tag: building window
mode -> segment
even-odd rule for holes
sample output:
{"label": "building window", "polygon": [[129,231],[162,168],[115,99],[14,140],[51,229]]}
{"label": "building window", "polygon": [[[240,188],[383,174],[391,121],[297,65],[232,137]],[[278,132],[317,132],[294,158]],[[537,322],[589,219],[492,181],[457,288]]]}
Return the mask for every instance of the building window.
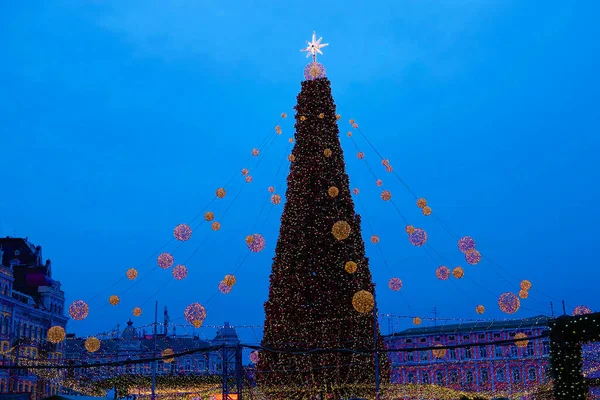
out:
{"label": "building window", "polygon": [[472,355],[471,352],[471,348],[469,347],[467,347],[463,350],[465,350],[465,358],[467,359],[471,359]]}
{"label": "building window", "polygon": [[504,371],[501,367],[500,369],[496,370],[496,381],[501,382],[505,381],[504,380]]}
{"label": "building window", "polygon": [[527,349],[526,352],[527,356],[533,356],[534,354],[534,346],[532,342],[533,341],[529,341],[527,345]]}
{"label": "building window", "polygon": [[451,371],[450,375],[450,379],[451,383],[457,383],[458,381],[458,375],[457,371]]}
{"label": "building window", "polygon": [[550,348],[550,344],[549,342],[545,340],[542,344],[543,344],[543,351],[542,349],[543,355],[548,355],[549,353]]}
{"label": "building window", "polygon": [[497,345],[496,347],[495,345],[495,357],[498,358],[502,358],[503,356],[503,351],[502,346]]}
{"label": "building window", "polygon": [[437,371],[439,372],[436,372],[436,384],[439,385],[443,385],[443,373],[441,371]]}
{"label": "building window", "polygon": [[456,360],[456,349],[450,349],[448,350],[449,354],[449,358],[452,360]]}
{"label": "building window", "polygon": [[441,340],[440,336],[436,336],[435,338],[434,336],[434,341],[437,342],[439,342]]}
{"label": "building window", "polygon": [[479,334],[478,337],[480,339],[485,339],[485,334]]}
{"label": "building window", "polygon": [[414,375],[411,371],[411,373],[408,373],[407,377],[408,379],[408,383],[414,383]]}
{"label": "building window", "polygon": [[479,349],[479,357],[482,358],[487,358],[487,350],[485,346],[480,346]]}
{"label": "building window", "polygon": [[483,383],[487,383],[488,381],[488,373],[487,369],[482,369],[481,372],[481,380]]}
{"label": "building window", "polygon": [[516,332],[510,332],[509,335],[510,337],[514,337],[516,334]]}
{"label": "building window", "polygon": [[514,368],[513,371],[513,381],[516,382],[520,382],[521,378],[520,373],[520,369],[518,368]]}
{"label": "building window", "polygon": [[429,377],[428,372],[423,372],[422,375],[422,383],[425,384],[429,384]]}
{"label": "building window", "polygon": [[534,367],[530,367],[528,371],[528,380],[533,381],[537,380],[536,379],[536,369]]}
{"label": "building window", "polygon": [[500,333],[494,333],[493,336],[494,339],[499,339],[501,337]]}
{"label": "building window", "polygon": [[421,351],[421,353],[420,357],[421,361],[427,361],[428,357],[427,358],[428,352],[429,351]]}
{"label": "building window", "polygon": [[473,372],[470,370],[469,369],[466,373],[466,382],[469,383],[473,383]]}
{"label": "building window", "polygon": [[463,340],[469,340],[470,339],[470,335],[463,335]]}
{"label": "building window", "polygon": [[407,355],[407,361],[413,361],[413,352],[408,352]]}
{"label": "building window", "polygon": [[449,337],[448,335],[448,340],[453,341],[455,340],[455,336],[454,335],[450,335]]}
{"label": "building window", "polygon": [[510,348],[510,356],[512,357],[516,357],[518,353],[518,349],[516,345],[515,346],[514,344],[509,346]]}
{"label": "building window", "polygon": [[425,343],[426,342],[426,338],[421,338],[420,341],[421,343]]}
{"label": "building window", "polygon": [[412,339],[407,339],[406,338],[405,343],[412,343]]}

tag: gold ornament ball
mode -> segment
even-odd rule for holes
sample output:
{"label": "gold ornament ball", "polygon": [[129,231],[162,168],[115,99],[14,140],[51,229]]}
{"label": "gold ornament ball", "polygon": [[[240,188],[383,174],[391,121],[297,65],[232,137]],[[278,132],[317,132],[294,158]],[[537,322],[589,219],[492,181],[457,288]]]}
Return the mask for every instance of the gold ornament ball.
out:
{"label": "gold ornament ball", "polygon": [[376,235],[372,235],[370,239],[373,244],[377,244],[379,241],[380,240],[378,236]]}
{"label": "gold ornament ball", "polygon": [[138,273],[136,269],[135,268],[131,268],[126,271],[126,275],[129,280],[135,280],[138,275]]}
{"label": "gold ornament ball", "polygon": [[[432,352],[433,356],[439,359],[441,359],[445,357],[446,353],[447,350],[444,348],[440,348],[442,349],[433,349]],[[435,347],[442,347],[442,345],[440,344],[436,344]]]}
{"label": "gold ornament ball", "polygon": [[430,215],[432,211],[430,207],[428,206],[424,206],[422,209],[422,211],[423,215],[428,216]]}
{"label": "gold ornament ball", "polygon": [[271,196],[271,200],[272,204],[276,205],[280,204],[281,200],[281,198],[279,194],[274,194]]}
{"label": "gold ornament ball", "polygon": [[[517,347],[522,347],[520,348],[526,347],[529,341],[527,340],[519,340],[514,342]],[[523,333],[519,332],[513,337],[516,339],[527,339],[527,335]]]}
{"label": "gold ornament ball", "polygon": [[221,228],[221,224],[218,222],[216,221],[211,224],[211,227],[213,231],[217,231]]}
{"label": "gold ornament ball", "polygon": [[414,226],[410,225],[409,225],[407,226],[406,226],[405,230],[407,234],[411,234],[414,233],[415,229]]}
{"label": "gold ornament ball", "polygon": [[254,236],[252,235],[248,235],[245,240],[247,244],[252,244],[254,240]]}
{"label": "gold ornament ball", "polygon": [[518,296],[522,299],[527,299],[528,297],[528,291],[526,290],[521,290],[518,292]]}
{"label": "gold ornament ball", "polygon": [[88,337],[84,343],[85,348],[88,352],[93,353],[99,350],[101,345],[101,343],[99,339],[95,337]]}
{"label": "gold ornament ball", "polygon": [[256,148],[255,147],[252,151],[252,155],[254,156],[258,156],[259,154],[259,150]]}
{"label": "gold ornament ball", "polygon": [[268,190],[270,193],[274,193],[275,191],[275,190],[274,186],[270,186],[269,185]]}
{"label": "gold ornament ball", "polygon": [[332,229],[332,233],[337,240],[343,240],[349,237],[351,232],[351,228],[349,224],[345,221],[338,221],[333,225]]}
{"label": "gold ornament ball", "polygon": [[295,160],[295,156],[292,154],[291,153],[288,157],[288,159],[290,162],[294,162]]}
{"label": "gold ornament ball", "polygon": [[213,220],[214,218],[214,213],[210,211],[207,211],[204,216],[205,220],[209,222]]}
{"label": "gold ornament ball", "polygon": [[354,294],[352,301],[352,306],[353,304],[354,309],[360,313],[367,313],[373,310],[374,306],[374,299],[373,295],[369,292],[365,290],[360,290]]}
{"label": "gold ornament ball", "polygon": [[382,161],[382,165],[385,166],[389,165],[389,160],[387,159],[383,159]]}
{"label": "gold ornament ball", "polygon": [[351,274],[355,273],[357,269],[357,263],[353,261],[349,261],[345,263],[345,271]]}
{"label": "gold ornament ball", "polygon": [[287,116],[287,114],[286,113],[282,113],[281,116],[282,118],[286,118]]}
{"label": "gold ornament ball", "polygon": [[414,317],[413,320],[413,324],[416,325],[420,325],[422,321],[420,317]]}
{"label": "gold ornament ball", "polygon": [[485,311],[485,307],[482,305],[477,305],[476,310],[477,314],[483,314]]}
{"label": "gold ornament ball", "polygon": [[352,119],[350,119],[349,122],[350,124],[354,124],[356,122]]}
{"label": "gold ornament ball", "polygon": [[328,193],[330,197],[337,197],[339,193],[339,189],[337,187],[333,186],[328,189]]}
{"label": "gold ornament ball", "polygon": [[231,287],[236,283],[236,279],[234,275],[230,274],[227,275],[226,274],[223,280],[223,281],[226,285]]}
{"label": "gold ornament ball", "polygon": [[306,119],[306,117],[305,116],[301,116],[300,119],[301,121],[305,121]]}
{"label": "gold ornament ball", "polygon": [[383,190],[381,194],[381,196],[382,200],[387,201],[389,201],[391,199],[392,195],[390,191],[388,190]]}
{"label": "gold ornament ball", "polygon": [[[166,363],[170,363],[174,361],[174,357],[169,357],[174,355],[174,351],[170,348],[169,348],[162,350],[161,356],[163,357],[163,361]],[[164,358],[167,357],[169,358]]]}
{"label": "gold ornament ball", "polygon": [[324,148],[324,153],[325,157],[329,157],[333,154],[332,153],[331,149],[327,148],[325,150]]}
{"label": "gold ornament ball", "polygon": [[323,119],[324,117],[324,113],[320,113],[319,116],[320,119]]}
{"label": "gold ornament ball", "polygon": [[226,192],[224,188],[218,188],[216,191],[216,196],[219,198],[224,198],[226,196]]}
{"label": "gold ornament ball", "polygon": [[427,203],[426,199],[422,198],[419,198],[417,201],[417,206],[420,208],[426,207]]}
{"label": "gold ornament ball", "polygon": [[111,295],[110,297],[109,295],[109,304],[113,305],[111,306],[117,306],[115,305],[119,304],[120,300],[119,296],[115,295]]}
{"label": "gold ornament ball", "polygon": [[391,172],[393,171],[393,167],[390,165],[388,165],[385,167],[386,171],[387,172]]}
{"label": "gold ornament ball", "polygon": [[289,143],[293,143],[294,142],[294,138],[292,137],[291,136],[288,140]]}
{"label": "gold ornament ball", "polygon": [[531,289],[532,285],[530,281],[528,280],[522,280],[520,283],[520,288],[523,290],[527,291]]}
{"label": "gold ornament ball", "polygon": [[458,266],[453,269],[452,274],[456,279],[461,279],[463,276],[464,278],[464,269],[459,266]]}
{"label": "gold ornament ball", "polygon": [[358,128],[358,124],[356,123],[355,123],[351,126],[354,128]]}
{"label": "gold ornament ball", "polygon": [[135,317],[137,317],[141,315],[142,313],[142,309],[139,307],[135,307],[132,312]]}
{"label": "gold ornament ball", "polygon": [[341,115],[339,114],[336,115],[336,120],[340,120],[341,119]]}
{"label": "gold ornament ball", "polygon": [[57,344],[65,340],[66,334],[66,333],[63,327],[59,326],[52,326],[48,331],[47,336],[47,340],[53,344]]}

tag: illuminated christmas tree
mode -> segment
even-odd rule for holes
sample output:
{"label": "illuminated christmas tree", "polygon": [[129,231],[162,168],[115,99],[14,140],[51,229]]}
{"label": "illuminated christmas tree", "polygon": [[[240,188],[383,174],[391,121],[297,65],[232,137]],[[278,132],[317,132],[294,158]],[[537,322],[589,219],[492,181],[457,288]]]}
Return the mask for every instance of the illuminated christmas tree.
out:
{"label": "illuminated christmas tree", "polygon": [[[373,394],[375,387],[375,336],[381,351],[383,346],[374,312],[374,288],[361,234],[361,219],[355,212],[339,138],[338,120],[329,81],[326,77],[324,67],[316,61],[316,55],[324,45],[313,33],[313,39],[305,50],[314,60],[305,67],[301,91],[297,98],[295,145],[289,158],[291,165],[287,183],[286,202],[281,220],[280,232],[270,278],[269,298],[265,305],[266,316],[262,346],[271,349],[286,349],[281,352],[261,351],[257,369],[258,384],[270,399],[308,398],[317,394],[329,398],[338,398],[350,395]],[[385,354],[381,352],[379,366],[381,381],[389,381],[389,366]],[[360,353],[349,351],[326,351],[330,349],[360,350]],[[326,350],[299,354],[307,349],[322,349]]]}

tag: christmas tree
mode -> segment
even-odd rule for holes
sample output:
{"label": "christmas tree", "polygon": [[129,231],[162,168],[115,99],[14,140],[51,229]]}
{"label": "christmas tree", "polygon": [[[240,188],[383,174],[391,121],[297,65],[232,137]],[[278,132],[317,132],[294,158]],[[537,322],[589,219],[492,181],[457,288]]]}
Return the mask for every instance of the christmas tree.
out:
{"label": "christmas tree", "polygon": [[[281,351],[261,351],[257,369],[259,387],[273,399],[310,398],[317,395],[335,399],[351,395],[373,394],[375,387],[375,337],[378,351],[384,348],[374,311],[374,288],[361,234],[361,219],[355,212],[339,138],[338,120],[329,81],[326,77],[324,67],[316,61],[316,55],[324,45],[313,35],[313,40],[304,51],[313,56],[313,61],[306,66],[301,91],[297,98],[295,145],[289,158],[291,165],[287,183],[286,200],[270,280],[269,298],[265,305],[266,316],[262,347]],[[383,351],[379,357],[379,369],[382,382],[389,380],[389,364]],[[344,351],[330,351],[333,349],[348,349]],[[311,352],[306,349],[320,349]]]}

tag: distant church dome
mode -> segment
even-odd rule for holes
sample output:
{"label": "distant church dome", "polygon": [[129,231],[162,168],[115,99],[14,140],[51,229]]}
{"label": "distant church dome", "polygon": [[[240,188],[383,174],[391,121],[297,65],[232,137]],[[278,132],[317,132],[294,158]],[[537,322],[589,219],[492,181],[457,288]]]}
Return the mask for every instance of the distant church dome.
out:
{"label": "distant church dome", "polygon": [[123,339],[128,340],[132,340],[136,338],[137,337],[136,332],[133,326],[133,321],[132,323],[131,318],[127,323],[128,326],[125,328],[122,335]]}
{"label": "distant church dome", "polygon": [[213,343],[220,344],[226,343],[231,344],[235,344],[239,343],[239,339],[235,328],[231,327],[226,321],[223,327],[219,328],[213,341]]}

